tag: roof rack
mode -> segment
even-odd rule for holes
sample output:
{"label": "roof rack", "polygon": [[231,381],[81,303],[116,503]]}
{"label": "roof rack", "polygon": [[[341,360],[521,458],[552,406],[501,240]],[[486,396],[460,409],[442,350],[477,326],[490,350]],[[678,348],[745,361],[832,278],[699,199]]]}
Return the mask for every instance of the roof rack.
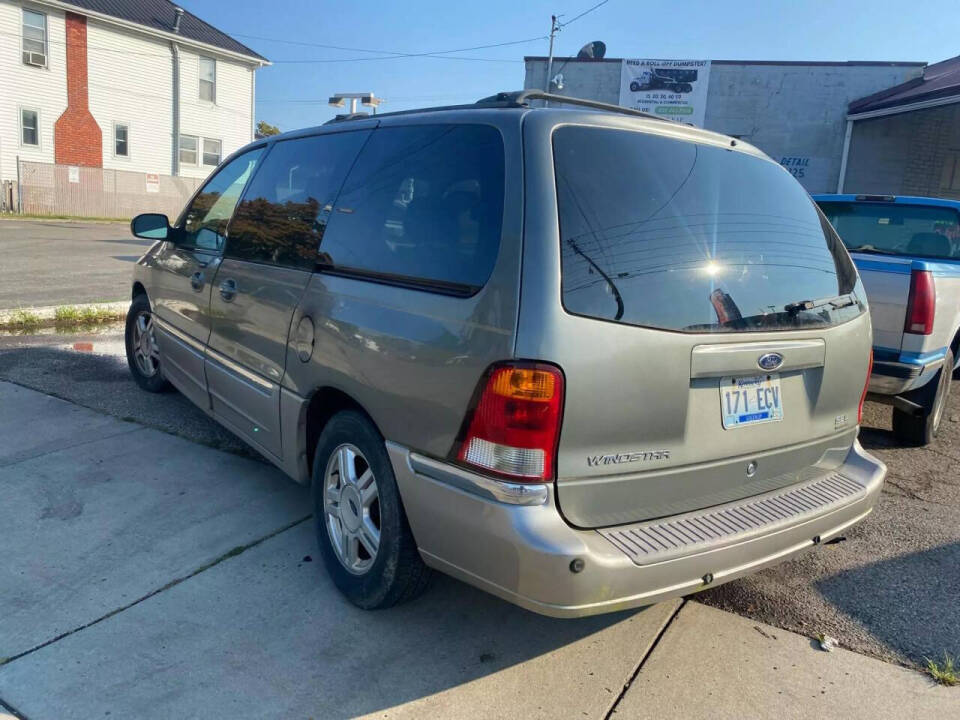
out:
{"label": "roof rack", "polygon": [[476,105],[495,105],[501,107],[529,107],[529,100],[542,100],[562,104],[582,106],[605,111],[657,120],[664,122],[671,122],[670,120],[654,114],[634,109],[602,102],[574,97],[558,95],[538,90],[522,90],[524,91],[501,92],[478,101]]}
{"label": "roof rack", "polygon": [[658,115],[616,105],[580,98],[552,94],[537,90],[523,90],[519,91],[502,92],[479,100],[472,104],[461,104],[395,111],[373,115],[362,113],[339,115],[323,124],[330,124],[361,119],[377,119],[383,117],[466,109],[489,108],[530,108],[529,100],[543,100],[559,104],[576,105],[621,114],[667,122],[671,121]]}

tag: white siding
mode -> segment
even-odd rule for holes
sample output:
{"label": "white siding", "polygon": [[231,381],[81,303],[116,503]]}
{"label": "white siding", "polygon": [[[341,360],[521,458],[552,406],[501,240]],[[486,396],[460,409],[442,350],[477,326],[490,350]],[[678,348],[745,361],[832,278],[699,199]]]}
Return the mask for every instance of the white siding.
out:
{"label": "white siding", "polygon": [[[8,0],[0,0],[0,180],[15,180],[17,175],[16,158],[32,161],[54,162],[53,125],[66,108],[65,40],[65,24],[63,12],[26,4],[29,8],[47,14],[48,68],[39,68],[23,65],[21,53],[22,5]],[[20,107],[35,109],[40,112],[40,148],[20,146]]]}
{"label": "white siding", "polygon": [[[89,107],[103,134],[103,167],[170,175],[177,138],[173,137],[172,104],[172,52],[168,41],[92,18],[87,21]],[[53,125],[66,108],[65,19],[62,11],[17,0],[0,0],[0,179],[16,180],[16,158],[45,162],[54,162]],[[222,158],[252,140],[252,74],[257,66],[181,45],[181,133],[221,141]],[[47,14],[48,36],[48,68],[39,69],[22,65],[20,43],[23,5]],[[19,108],[23,106],[40,111],[41,148],[20,147]],[[198,54],[217,59],[216,104],[199,100]],[[129,126],[129,158],[115,157],[113,129],[117,121]],[[202,156],[198,165],[181,167],[182,176],[205,177],[213,168],[202,164]]]}
{"label": "white siding", "polygon": [[[202,163],[202,138],[221,140],[223,158],[252,140],[251,95],[252,90],[251,83],[252,68],[210,53],[205,56],[216,58],[216,102],[212,104],[199,99],[199,52],[183,49],[181,55],[181,133],[201,138],[197,161]],[[204,177],[213,169],[207,165],[192,166],[181,164],[181,176]]]}
{"label": "white siding", "polygon": [[[103,138],[103,167],[149,173],[171,174],[172,164],[172,55],[169,43],[102,23],[94,19],[88,19],[88,81],[90,110],[101,129]],[[113,127],[118,121],[129,126],[128,158],[114,156]]]}

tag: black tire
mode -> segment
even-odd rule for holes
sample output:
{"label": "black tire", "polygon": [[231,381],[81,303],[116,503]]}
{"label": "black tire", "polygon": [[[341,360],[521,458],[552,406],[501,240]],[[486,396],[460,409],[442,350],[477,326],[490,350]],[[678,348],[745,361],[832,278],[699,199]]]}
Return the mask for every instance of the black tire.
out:
{"label": "black tire", "polygon": [[[317,542],[327,570],[337,588],[355,605],[364,609],[381,609],[411,600],[424,592],[430,579],[430,571],[421,558],[407,520],[396,481],[383,439],[371,421],[359,411],[346,410],[338,413],[327,423],[317,443],[313,466],[312,487]],[[345,444],[352,445],[362,453],[362,458],[374,475],[378,496],[379,545],[370,566],[360,574],[349,571],[334,547],[323,495],[327,490],[327,469],[338,449]]]}
{"label": "black tire", "polygon": [[154,361],[155,365],[155,371],[149,374],[137,359],[138,342],[137,337],[137,325],[141,317],[148,317],[152,324],[152,310],[146,294],[138,294],[133,300],[127,315],[125,333],[125,343],[128,365],[135,381],[141,389],[153,393],[165,392],[171,389],[169,382],[165,379],[160,369],[160,361],[158,356]]}
{"label": "black tire", "polygon": [[630,82],[630,90],[633,92],[639,92],[642,88],[639,82],[635,81]]}
{"label": "black tire", "polygon": [[904,394],[905,398],[921,406],[923,411],[917,415],[912,415],[895,408],[893,412],[893,431],[898,440],[915,445],[923,446],[933,442],[938,433],[948,398],[953,374],[952,370],[954,359],[952,351],[948,349],[942,366],[935,377],[921,388]]}

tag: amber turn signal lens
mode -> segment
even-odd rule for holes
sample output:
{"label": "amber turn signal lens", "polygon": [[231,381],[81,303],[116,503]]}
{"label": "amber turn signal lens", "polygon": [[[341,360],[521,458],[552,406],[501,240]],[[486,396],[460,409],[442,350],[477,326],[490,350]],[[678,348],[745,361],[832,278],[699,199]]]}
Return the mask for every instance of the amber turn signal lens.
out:
{"label": "amber turn signal lens", "polygon": [[529,368],[501,368],[496,371],[491,383],[493,392],[498,395],[511,398],[542,402],[550,401],[554,397],[555,391],[555,375],[550,372]]}

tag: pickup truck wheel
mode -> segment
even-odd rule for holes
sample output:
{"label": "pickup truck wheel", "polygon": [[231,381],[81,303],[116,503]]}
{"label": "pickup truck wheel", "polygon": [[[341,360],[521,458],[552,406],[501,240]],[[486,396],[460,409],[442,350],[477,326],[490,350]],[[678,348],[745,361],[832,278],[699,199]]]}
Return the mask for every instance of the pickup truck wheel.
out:
{"label": "pickup truck wheel", "polygon": [[171,386],[160,371],[160,357],[155,335],[154,321],[149,301],[146,295],[140,294],[133,299],[126,318],[125,337],[126,354],[129,367],[134,379],[140,388],[149,392],[158,393],[169,390]]}
{"label": "pickup truck wheel", "polygon": [[893,412],[893,432],[899,440],[917,445],[927,445],[936,438],[948,399],[953,374],[952,370],[954,359],[952,351],[948,348],[943,364],[934,379],[921,388],[904,394],[905,398],[920,405],[922,409],[920,414],[912,415],[895,408]]}
{"label": "pickup truck wheel", "polygon": [[370,421],[359,412],[349,410],[338,413],[327,423],[318,440],[313,466],[312,485],[316,535],[325,566],[337,588],[354,604],[364,609],[384,608],[413,599],[426,589],[430,573],[420,556],[405,515],[392,467],[382,437]]}

